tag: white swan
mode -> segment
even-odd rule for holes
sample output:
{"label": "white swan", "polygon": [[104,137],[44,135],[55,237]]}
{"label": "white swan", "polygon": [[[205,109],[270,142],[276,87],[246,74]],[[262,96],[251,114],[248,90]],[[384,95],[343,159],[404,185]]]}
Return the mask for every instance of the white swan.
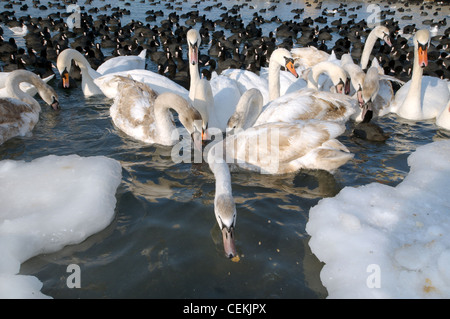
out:
{"label": "white swan", "polygon": [[[82,76],[82,89],[85,96],[103,95],[102,90],[94,82],[94,80],[104,74],[110,74],[113,72],[117,72],[138,69],[136,68],[145,69],[145,55],[146,51],[141,52],[141,56],[125,56],[115,57],[108,60],[102,65],[99,67],[100,71],[97,71],[92,68],[86,58],[79,52],[73,49],[66,49],[58,55],[57,62],[57,67],[61,77],[65,69],[70,73],[72,60],[74,60],[81,70]],[[69,83],[65,82],[63,87],[68,88]]]}
{"label": "white swan", "polygon": [[427,29],[417,31],[413,38],[414,46],[414,63],[413,67],[412,78],[396,92],[394,99],[390,105],[384,113],[391,112],[398,114],[400,117],[411,120],[423,120],[436,118],[447,105],[450,98],[450,82],[447,80],[442,80],[436,77],[427,76],[423,76],[423,68],[427,66],[428,62],[427,55],[427,51],[430,40],[430,35]]}
{"label": "white swan", "polygon": [[[191,136],[197,132],[201,134],[202,130],[201,125],[202,121],[201,116],[198,112],[187,100],[176,94],[170,92],[166,92],[158,95],[147,85],[138,81],[128,78],[121,77],[118,86],[118,93],[110,109],[110,114],[115,125],[129,136],[146,143],[165,145],[173,145],[179,141],[179,135],[173,135],[177,131],[170,112],[171,109],[175,110],[181,123]],[[196,141],[197,137],[193,140]]]}
{"label": "white swan", "polygon": [[301,169],[318,169],[332,172],[354,157],[344,145],[334,138],[344,131],[344,126],[332,122],[322,121],[309,121],[295,123],[270,123],[239,131],[232,135],[228,135],[226,139],[212,145],[208,152],[208,164],[215,177],[215,187],[214,210],[217,222],[222,232],[225,255],[230,258],[236,257],[235,237],[236,219],[237,215],[235,203],[232,194],[231,177],[228,164],[232,164],[244,169],[264,174],[281,174],[294,173]]}
{"label": "white swan", "polygon": [[[214,96],[214,111],[207,115],[203,113],[202,114],[205,124],[209,127],[215,127],[225,132],[227,119],[234,113],[237,104],[242,94],[236,82],[228,77],[213,72],[210,82],[213,98]],[[190,29],[187,33],[187,37],[189,64],[190,79],[189,98],[194,101],[196,93],[196,87],[201,80],[198,67],[198,61],[199,47],[201,43],[201,37],[199,33],[196,29]],[[197,107],[197,103],[193,103],[194,107]],[[204,111],[199,109],[200,113]]]}
{"label": "white swan", "polygon": [[344,145],[334,138],[343,132],[344,128],[340,124],[323,121],[310,121],[299,123],[271,123],[256,127],[252,127],[248,129],[229,136],[223,141],[215,143],[208,151],[208,164],[215,177],[215,187],[214,210],[217,222],[222,232],[225,255],[230,258],[236,256],[235,237],[236,219],[237,215],[235,203],[232,194],[231,177],[228,164],[236,165],[244,169],[255,171],[264,174],[279,174],[294,173],[301,169],[324,169],[328,171],[333,171],[350,160],[353,156]]}
{"label": "white swan", "polygon": [[295,78],[299,78],[294,66],[294,62],[291,53],[287,50],[283,48],[278,48],[272,52],[269,62],[268,79],[263,78],[252,72],[247,70],[230,69],[224,70],[221,74],[229,77],[237,82],[242,93],[252,88],[256,88],[260,90],[263,96],[265,104],[277,98],[281,95],[280,88],[280,68],[285,67]]}
{"label": "white swan", "polygon": [[20,83],[25,82],[29,82],[35,86],[43,100],[54,109],[59,109],[58,97],[53,88],[48,85],[37,75],[32,72],[24,70],[17,70],[10,73],[6,81],[6,87],[9,97],[7,98],[0,98],[0,144],[13,137],[18,136],[24,136],[34,128],[39,118],[39,114],[41,110],[39,103],[31,96],[20,89]]}

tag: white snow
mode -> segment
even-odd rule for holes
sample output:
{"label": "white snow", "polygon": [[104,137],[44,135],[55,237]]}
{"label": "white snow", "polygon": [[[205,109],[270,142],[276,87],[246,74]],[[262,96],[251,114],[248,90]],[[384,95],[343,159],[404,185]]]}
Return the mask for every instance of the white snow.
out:
{"label": "white snow", "polygon": [[77,155],[63,156],[50,155],[29,162],[8,160],[0,161],[0,298],[49,298],[41,292],[42,284],[35,276],[18,275],[21,263],[39,254],[55,252],[67,245],[80,243],[93,234],[100,231],[110,224],[114,216],[116,201],[115,194],[121,180],[122,170],[119,162],[102,156],[94,157],[81,157]]}
{"label": "white snow", "polygon": [[374,183],[359,187],[345,187],[336,197],[323,199],[315,206],[311,208],[306,230],[311,237],[309,244],[313,253],[325,264],[320,274],[323,285],[327,288],[330,298],[450,298],[450,140],[441,140],[420,147],[408,157],[410,172],[402,182],[395,187]]}

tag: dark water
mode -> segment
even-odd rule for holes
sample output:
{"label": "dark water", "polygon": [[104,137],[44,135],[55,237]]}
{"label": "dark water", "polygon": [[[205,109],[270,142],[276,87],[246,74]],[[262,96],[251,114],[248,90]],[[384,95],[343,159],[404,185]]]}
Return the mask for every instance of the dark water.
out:
{"label": "dark water", "polygon": [[[323,172],[305,171],[283,176],[267,176],[249,172],[232,173],[233,193],[238,211],[236,241],[240,262],[233,262],[224,257],[221,235],[215,220],[213,208],[214,192],[214,177],[205,164],[173,164],[170,155],[170,148],[147,145],[129,138],[114,126],[109,116],[110,100],[102,98],[85,98],[80,91],[65,92],[58,90],[62,111],[54,112],[44,106],[40,119],[31,136],[13,139],[0,146],[0,159],[30,160],[50,154],[60,155],[77,154],[83,156],[103,155],[119,160],[123,168],[123,180],[117,191],[116,215],[112,223],[104,230],[90,237],[79,245],[68,246],[56,253],[38,256],[22,264],[21,273],[36,276],[43,284],[42,293],[57,298],[324,298],[328,295],[319,278],[322,265],[310,251],[305,226],[308,220],[309,209],[324,197],[335,196],[344,186],[356,186],[374,182],[397,185],[409,170],[406,159],[419,146],[437,140],[450,138],[450,132],[438,129],[432,121],[414,122],[405,121],[391,115],[379,119],[378,124],[392,136],[384,143],[373,143],[350,137],[352,123],[348,124],[348,131],[339,138],[355,155],[354,159],[343,166],[333,175]],[[68,264],[78,264],[81,270],[81,288],[69,289],[65,282],[69,275],[66,271]],[[305,5],[294,1],[291,7],[284,7],[286,14],[296,5]],[[255,1],[258,5],[270,7],[270,3]],[[223,1],[228,5],[241,2]],[[144,4],[130,2],[138,7]],[[105,3],[93,1],[98,5]]]}

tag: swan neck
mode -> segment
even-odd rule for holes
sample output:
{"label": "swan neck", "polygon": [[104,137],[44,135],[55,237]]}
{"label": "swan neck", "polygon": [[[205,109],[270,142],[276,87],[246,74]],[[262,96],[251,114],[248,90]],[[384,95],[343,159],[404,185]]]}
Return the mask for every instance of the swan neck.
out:
{"label": "swan neck", "polygon": [[318,90],[318,82],[320,75],[324,73],[329,73],[327,74],[331,75],[331,70],[329,69],[330,65],[326,65],[322,63],[319,63],[314,66],[309,74],[308,79],[308,88],[314,89]]}
{"label": "swan neck", "polygon": [[[170,95],[166,94],[158,96],[156,100],[155,99],[154,110],[156,127],[158,132],[158,137],[162,140],[168,141],[172,139],[171,137],[172,133],[176,128],[170,116],[170,108],[177,109],[177,105],[175,105],[176,101],[171,92]],[[170,102],[175,100],[175,103]]]}
{"label": "swan neck", "polygon": [[99,77],[102,75],[96,71],[92,68],[87,60],[81,53],[71,48],[65,56],[64,66],[69,70],[71,66],[71,61],[74,60],[77,64],[81,71],[82,77],[81,79],[83,91],[89,95],[102,94],[101,90],[98,87],[94,82],[94,79]]}
{"label": "swan neck", "polygon": [[370,55],[377,39],[376,33],[372,30],[369,34],[364,45],[363,52],[361,58],[361,67],[364,71],[366,69],[369,61]]}
{"label": "swan neck", "polygon": [[196,64],[189,63],[190,80],[189,97],[192,100],[190,101],[194,101],[195,95],[195,90],[196,86],[200,79],[199,71],[197,62]]}
{"label": "swan neck", "polygon": [[417,45],[414,51],[414,61],[412,75],[411,79],[410,86],[406,99],[408,99],[413,98],[419,102],[420,102],[421,88],[422,82],[423,70],[419,63],[418,50]]}
{"label": "swan neck", "polygon": [[269,76],[268,80],[269,90],[269,97],[270,101],[271,101],[280,97],[280,69],[281,65],[273,59],[270,59],[269,66],[269,70],[268,74]]}
{"label": "swan neck", "polygon": [[224,159],[224,142],[220,141],[211,148],[209,154],[208,158],[208,162],[209,166],[215,177],[215,196],[216,198],[221,195],[232,195],[231,176],[228,165]]}
{"label": "swan neck", "polygon": [[240,99],[236,108],[236,113],[243,114],[244,118],[243,129],[246,129],[252,126],[256,121],[262,110],[263,102],[261,93],[257,91],[247,91]]}

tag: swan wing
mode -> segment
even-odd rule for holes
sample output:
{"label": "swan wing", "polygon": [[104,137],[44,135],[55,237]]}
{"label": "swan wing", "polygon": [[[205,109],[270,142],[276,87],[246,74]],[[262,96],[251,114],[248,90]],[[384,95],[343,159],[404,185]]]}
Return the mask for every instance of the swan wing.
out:
{"label": "swan wing", "polygon": [[117,127],[128,135],[136,139],[149,143],[154,143],[154,136],[156,128],[153,109],[155,100],[157,95],[151,88],[144,84],[125,77],[117,76],[116,79],[118,92],[110,109],[110,114],[113,121]]}
{"label": "swan wing", "polygon": [[[311,120],[313,121],[299,121],[295,123],[268,123],[250,128],[237,134],[226,140],[227,161],[232,157],[238,166],[247,169],[260,171],[261,173],[276,174],[290,173],[302,168],[323,169],[331,170],[338,167],[352,157],[347,148],[333,138],[343,133],[345,129],[344,125],[332,122]],[[312,159],[321,159],[321,165],[315,164]],[[335,160],[339,157],[339,161]]]}
{"label": "swan wing", "polygon": [[346,95],[322,91],[318,91],[311,89],[305,89],[282,96],[266,105],[263,111],[255,123],[255,126],[265,123],[274,122],[291,122],[299,120],[319,119],[337,121],[346,121],[352,114],[356,112],[356,101]]}

